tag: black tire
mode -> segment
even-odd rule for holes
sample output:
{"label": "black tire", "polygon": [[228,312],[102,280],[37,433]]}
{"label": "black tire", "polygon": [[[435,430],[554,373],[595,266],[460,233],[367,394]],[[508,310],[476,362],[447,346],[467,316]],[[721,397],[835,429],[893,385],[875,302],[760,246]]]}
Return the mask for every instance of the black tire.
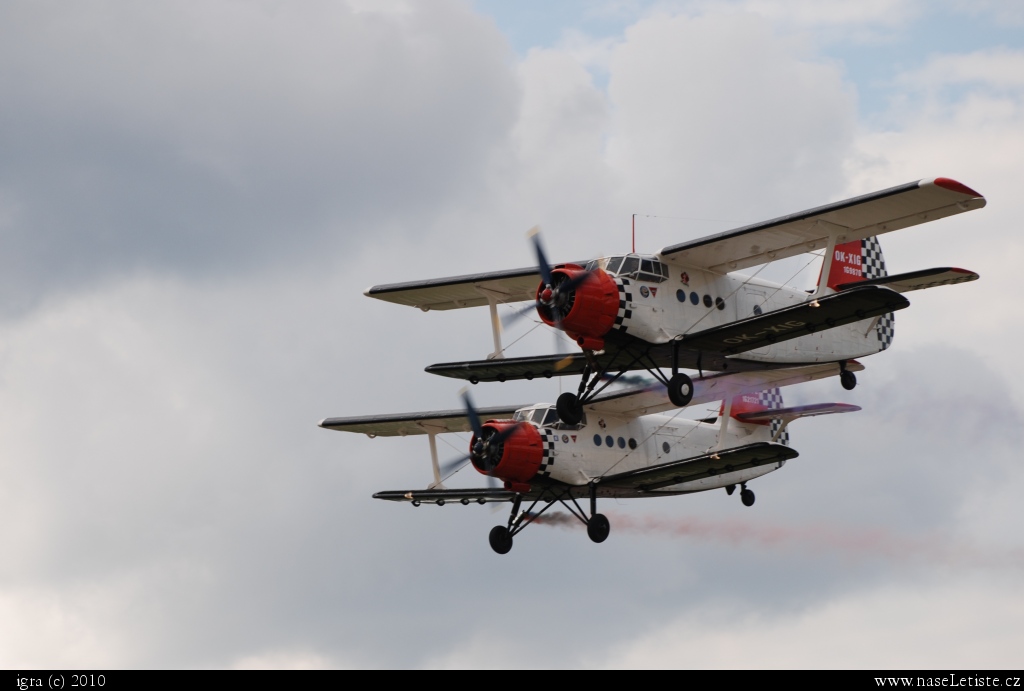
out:
{"label": "black tire", "polygon": [[685,407],[692,399],[694,390],[691,378],[685,374],[678,373],[669,380],[668,393],[671,402],[678,407]]}
{"label": "black tire", "polygon": [[743,505],[748,506],[753,506],[755,502],[755,495],[753,491],[749,489],[745,489],[741,491],[740,496]]}
{"label": "black tire", "polygon": [[595,514],[589,521],[587,525],[587,533],[591,540],[596,543],[601,543],[606,540],[610,533],[610,523],[606,516],[602,514]]}
{"label": "black tire", "polygon": [[852,372],[844,370],[840,373],[841,384],[845,390],[853,390],[857,384],[857,380],[855,374]]}
{"label": "black tire", "polygon": [[499,525],[491,529],[489,536],[489,541],[490,545],[495,552],[499,554],[507,554],[511,549],[513,545],[513,539],[507,528]]}
{"label": "black tire", "polygon": [[583,408],[579,403],[576,395],[569,392],[565,392],[560,395],[556,402],[556,410],[561,421],[568,425],[574,425],[578,424],[582,421],[583,413]]}

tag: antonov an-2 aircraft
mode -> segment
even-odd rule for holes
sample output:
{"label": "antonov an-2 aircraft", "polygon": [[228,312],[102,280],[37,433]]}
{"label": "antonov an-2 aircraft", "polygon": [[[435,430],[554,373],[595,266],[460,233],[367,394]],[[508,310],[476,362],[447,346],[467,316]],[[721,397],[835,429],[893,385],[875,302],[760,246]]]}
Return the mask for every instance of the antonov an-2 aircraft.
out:
{"label": "antonov an-2 aircraft", "polygon": [[[488,538],[494,551],[503,555],[511,550],[514,536],[555,504],[561,504],[586,525],[590,540],[602,542],[610,535],[610,521],[596,507],[598,498],[662,497],[723,488],[731,495],[739,485],[742,504],[752,506],[756,497],[746,483],[779,468],[799,454],[789,446],[787,426],[793,420],[803,417],[860,410],[855,405],[832,403],[783,408],[780,387],[864,369],[856,360],[791,368],[714,374],[695,379],[690,405],[723,401],[716,416],[699,420],[684,419],[662,384],[600,394],[586,403],[580,421],[570,424],[560,421],[553,404],[474,409],[466,392],[464,409],[388,415],[325,419],[319,423],[322,428],[380,436],[428,435],[434,478],[426,490],[379,491],[374,498],[420,505],[512,503],[508,522],[493,528]],[[443,474],[437,455],[436,434],[473,431],[468,454],[458,463],[470,462],[479,473],[502,481],[505,488],[446,489]],[[577,500],[589,501],[589,512],[582,509]]]}
{"label": "antonov an-2 aircraft", "polygon": [[[490,305],[495,351],[485,360],[436,364],[426,368],[427,372],[478,382],[582,374],[577,393],[563,392],[556,405],[560,420],[571,425],[582,420],[584,405],[625,371],[645,369],[667,386],[671,402],[685,406],[693,392],[693,382],[680,368],[700,371],[744,371],[827,362],[842,363],[887,349],[894,337],[894,311],[910,306],[904,292],[978,279],[972,271],[947,266],[888,276],[877,236],[986,206],[983,196],[953,179],[939,177],[910,183],[668,247],[653,255],[630,254],[550,267],[535,235],[538,266],[527,268],[370,287],[365,295],[427,311]],[[542,321],[567,333],[581,346],[581,353],[505,358],[500,339],[497,304],[531,301]],[[822,267],[816,289],[810,292],[737,273],[787,257],[823,251]],[[852,371],[842,371],[841,384],[849,390],[857,384]]]}

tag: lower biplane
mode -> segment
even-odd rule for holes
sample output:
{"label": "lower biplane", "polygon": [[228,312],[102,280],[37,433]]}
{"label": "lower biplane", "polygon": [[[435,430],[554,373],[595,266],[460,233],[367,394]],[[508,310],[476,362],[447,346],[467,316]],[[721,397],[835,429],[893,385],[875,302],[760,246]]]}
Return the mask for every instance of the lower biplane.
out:
{"label": "lower biplane", "polygon": [[[778,388],[864,369],[855,361],[751,372],[720,373],[695,379],[690,405],[723,402],[716,416],[695,420],[683,418],[661,383],[603,393],[585,404],[582,420],[571,425],[561,421],[553,404],[475,408],[464,390],[465,409],[403,414],[323,419],[319,424],[322,428],[381,436],[428,435],[434,479],[426,489],[376,492],[374,498],[420,505],[512,503],[508,522],[492,529],[488,539],[495,552],[503,555],[511,550],[514,536],[558,503],[585,524],[590,539],[600,544],[609,536],[610,522],[596,510],[598,498],[662,497],[724,488],[731,496],[738,487],[743,505],[752,506],[756,498],[746,483],[777,469],[799,454],[789,446],[788,424],[802,417],[857,411],[858,406],[836,403],[784,407]],[[435,438],[440,433],[473,432],[468,455],[444,467],[439,463]],[[467,464],[504,486],[464,489],[446,488],[442,482]],[[589,501],[589,512],[580,507],[579,500]]]}

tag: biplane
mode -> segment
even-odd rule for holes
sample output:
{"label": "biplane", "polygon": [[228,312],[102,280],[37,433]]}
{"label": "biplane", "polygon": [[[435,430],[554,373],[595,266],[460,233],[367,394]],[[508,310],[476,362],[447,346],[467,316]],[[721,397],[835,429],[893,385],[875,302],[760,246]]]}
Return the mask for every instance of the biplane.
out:
{"label": "biplane", "polygon": [[[428,311],[489,305],[495,351],[482,360],[433,364],[426,372],[476,382],[581,375],[578,391],[562,393],[555,406],[562,423],[579,423],[585,406],[625,372],[644,369],[666,386],[670,402],[684,407],[693,395],[693,380],[680,369],[718,372],[751,371],[828,362],[839,364],[843,388],[854,389],[857,377],[843,363],[888,349],[894,337],[894,312],[910,306],[904,292],[976,280],[979,274],[960,268],[942,267],[888,275],[878,235],[981,208],[987,203],[979,193],[954,180],[940,177],[906,184],[675,245],[650,255],[632,253],[583,262],[548,264],[538,237],[534,236],[536,267],[375,286],[364,291],[367,296]],[[579,353],[504,358],[497,305],[524,302],[546,324],[563,331],[581,347]],[[822,254],[821,268],[816,288],[809,291],[760,279],[757,274],[771,262],[807,253]]]}
{"label": "biplane", "polygon": [[[784,407],[779,388],[863,369],[856,361],[757,371],[709,374],[695,379],[689,406],[721,401],[717,415],[696,420],[684,418],[662,383],[603,392],[584,404],[580,421],[571,424],[561,421],[554,405],[548,403],[475,409],[465,390],[463,409],[403,414],[323,419],[318,425],[327,429],[366,434],[371,437],[427,435],[434,478],[426,489],[376,492],[374,498],[421,505],[512,503],[507,523],[493,527],[488,538],[493,551],[503,555],[512,549],[513,538],[552,507],[560,504],[584,524],[591,541],[602,543],[610,534],[610,521],[596,509],[599,498],[663,497],[724,488],[730,496],[738,489],[742,504],[752,507],[756,497],[747,482],[778,469],[799,454],[789,446],[788,424],[799,418],[860,410],[857,406],[835,403]],[[439,464],[436,435],[472,431],[468,454],[452,464]],[[503,485],[468,489],[447,488],[443,481],[467,465]]]}

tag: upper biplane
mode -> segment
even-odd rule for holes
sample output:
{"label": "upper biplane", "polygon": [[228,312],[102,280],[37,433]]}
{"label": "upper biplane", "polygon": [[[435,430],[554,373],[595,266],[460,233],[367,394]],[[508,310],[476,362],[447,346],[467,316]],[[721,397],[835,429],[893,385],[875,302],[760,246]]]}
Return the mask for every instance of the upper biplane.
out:
{"label": "upper biplane", "polygon": [[[799,454],[789,446],[787,424],[802,417],[860,410],[857,406],[836,403],[783,407],[780,387],[864,369],[855,361],[789,368],[713,374],[695,379],[690,405],[723,401],[716,416],[695,420],[683,418],[661,383],[602,393],[586,403],[580,420],[572,425],[559,420],[554,405],[542,404],[474,409],[465,391],[465,409],[390,415],[324,419],[319,424],[322,428],[381,436],[428,435],[434,477],[427,489],[377,492],[374,498],[420,504],[512,502],[508,523],[492,528],[489,538],[492,548],[501,555],[510,551],[514,536],[557,503],[562,505],[586,525],[590,539],[602,543],[610,533],[610,522],[597,511],[597,498],[660,497],[724,488],[731,496],[738,485],[743,505],[752,506],[756,497],[746,483],[778,468]],[[438,461],[436,435],[472,431],[468,455],[445,468]],[[479,473],[502,481],[505,486],[449,490],[442,482],[469,462]],[[589,512],[578,504],[589,499]]]}
{"label": "upper biplane", "polygon": [[[664,248],[654,255],[626,254],[585,262],[549,265],[536,235],[537,267],[376,286],[365,290],[367,296],[428,311],[490,305],[495,350],[485,360],[432,364],[425,371],[475,382],[582,374],[577,393],[562,393],[556,405],[561,421],[571,424],[580,421],[584,405],[626,371],[645,369],[667,386],[670,401],[681,407],[690,400],[694,382],[679,369],[703,371],[744,371],[827,362],[840,363],[887,349],[894,336],[893,312],[909,306],[905,292],[978,279],[974,272],[948,266],[888,276],[877,235],[984,207],[985,199],[971,188],[948,178],[921,180]],[[582,353],[504,358],[496,306],[528,300],[542,321],[563,331],[581,346]],[[824,252],[817,288],[808,291],[737,273],[799,254]],[[850,390],[857,384],[853,372],[842,370],[841,385]]]}

